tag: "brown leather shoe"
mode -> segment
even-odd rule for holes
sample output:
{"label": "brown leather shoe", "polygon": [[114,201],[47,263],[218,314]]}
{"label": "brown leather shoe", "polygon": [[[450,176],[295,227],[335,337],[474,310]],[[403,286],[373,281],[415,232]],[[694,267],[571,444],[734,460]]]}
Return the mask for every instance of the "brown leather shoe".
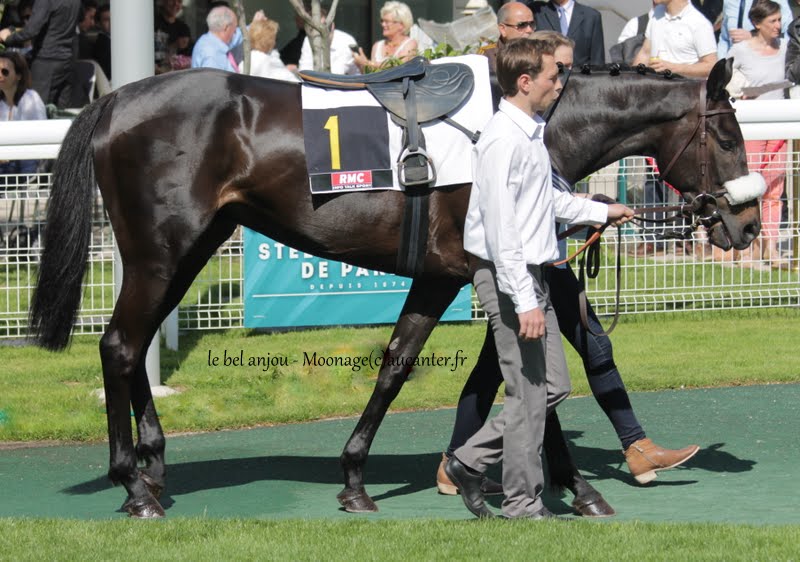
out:
{"label": "brown leather shoe", "polygon": [[438,467],[437,476],[437,488],[439,493],[445,495],[458,495],[458,489],[453,483],[447,475],[444,468],[448,459],[445,453],[442,454],[442,459]]}
{"label": "brown leather shoe", "polygon": [[645,438],[632,443],[624,453],[630,472],[641,485],[653,481],[657,476],[656,471],[670,469],[680,465],[695,455],[701,449],[696,444],[677,450],[664,449],[654,444],[649,438]]}
{"label": "brown leather shoe", "polygon": [[[460,493],[458,488],[447,475],[444,468],[449,458],[443,452],[441,461],[437,471],[437,488],[439,493],[443,495],[457,495]],[[484,476],[481,485],[481,490],[484,495],[503,495],[502,485]]]}

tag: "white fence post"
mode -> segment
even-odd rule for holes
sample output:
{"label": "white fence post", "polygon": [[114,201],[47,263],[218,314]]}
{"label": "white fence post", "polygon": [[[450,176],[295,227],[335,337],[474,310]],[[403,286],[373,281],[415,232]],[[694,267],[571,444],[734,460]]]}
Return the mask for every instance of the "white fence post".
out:
{"label": "white fence post", "polygon": [[[154,5],[150,0],[111,0],[111,45],[112,87],[116,89],[133,82],[152,76],[154,72]],[[149,383],[154,394],[163,394],[170,389],[161,386],[160,359],[160,334],[157,330],[147,352],[145,364]],[[122,270],[121,260],[115,243],[114,277],[115,281],[115,296],[120,295]]]}

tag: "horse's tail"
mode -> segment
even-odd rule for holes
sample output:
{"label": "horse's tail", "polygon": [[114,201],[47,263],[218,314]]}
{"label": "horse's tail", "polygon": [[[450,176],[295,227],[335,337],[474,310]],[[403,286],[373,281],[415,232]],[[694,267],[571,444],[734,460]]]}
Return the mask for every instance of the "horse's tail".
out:
{"label": "horse's tail", "polygon": [[92,137],[96,127],[106,108],[116,96],[112,93],[101,98],[84,109],[72,123],[63,141],[54,167],[45,227],[43,246],[38,278],[29,313],[29,333],[38,345],[51,350],[61,350],[67,345],[82,296],[82,284],[87,262],[91,237],[92,203],[96,186]]}

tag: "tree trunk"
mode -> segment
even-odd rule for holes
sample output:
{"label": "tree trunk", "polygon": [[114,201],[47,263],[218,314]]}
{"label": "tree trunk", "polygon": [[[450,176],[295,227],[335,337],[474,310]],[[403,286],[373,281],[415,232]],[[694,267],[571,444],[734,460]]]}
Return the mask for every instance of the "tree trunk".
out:
{"label": "tree trunk", "polygon": [[336,8],[339,0],[333,0],[331,7],[326,17],[321,16],[320,0],[311,0],[311,13],[309,14],[304,8],[301,0],[288,0],[298,15],[303,19],[307,36],[312,50],[314,70],[319,71],[330,72],[330,47]]}
{"label": "tree trunk", "polygon": [[237,15],[239,28],[242,34],[244,59],[242,64],[241,73],[249,75],[250,71],[250,61],[251,49],[248,30],[247,29],[247,20],[242,0],[234,0],[234,8]]}

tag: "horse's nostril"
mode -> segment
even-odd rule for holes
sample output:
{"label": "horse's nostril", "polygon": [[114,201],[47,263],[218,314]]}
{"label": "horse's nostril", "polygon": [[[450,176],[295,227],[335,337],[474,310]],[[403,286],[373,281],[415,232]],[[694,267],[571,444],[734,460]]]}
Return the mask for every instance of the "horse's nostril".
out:
{"label": "horse's nostril", "polygon": [[745,236],[748,241],[752,241],[757,237],[761,230],[760,226],[760,222],[757,218],[744,227],[743,231]]}

